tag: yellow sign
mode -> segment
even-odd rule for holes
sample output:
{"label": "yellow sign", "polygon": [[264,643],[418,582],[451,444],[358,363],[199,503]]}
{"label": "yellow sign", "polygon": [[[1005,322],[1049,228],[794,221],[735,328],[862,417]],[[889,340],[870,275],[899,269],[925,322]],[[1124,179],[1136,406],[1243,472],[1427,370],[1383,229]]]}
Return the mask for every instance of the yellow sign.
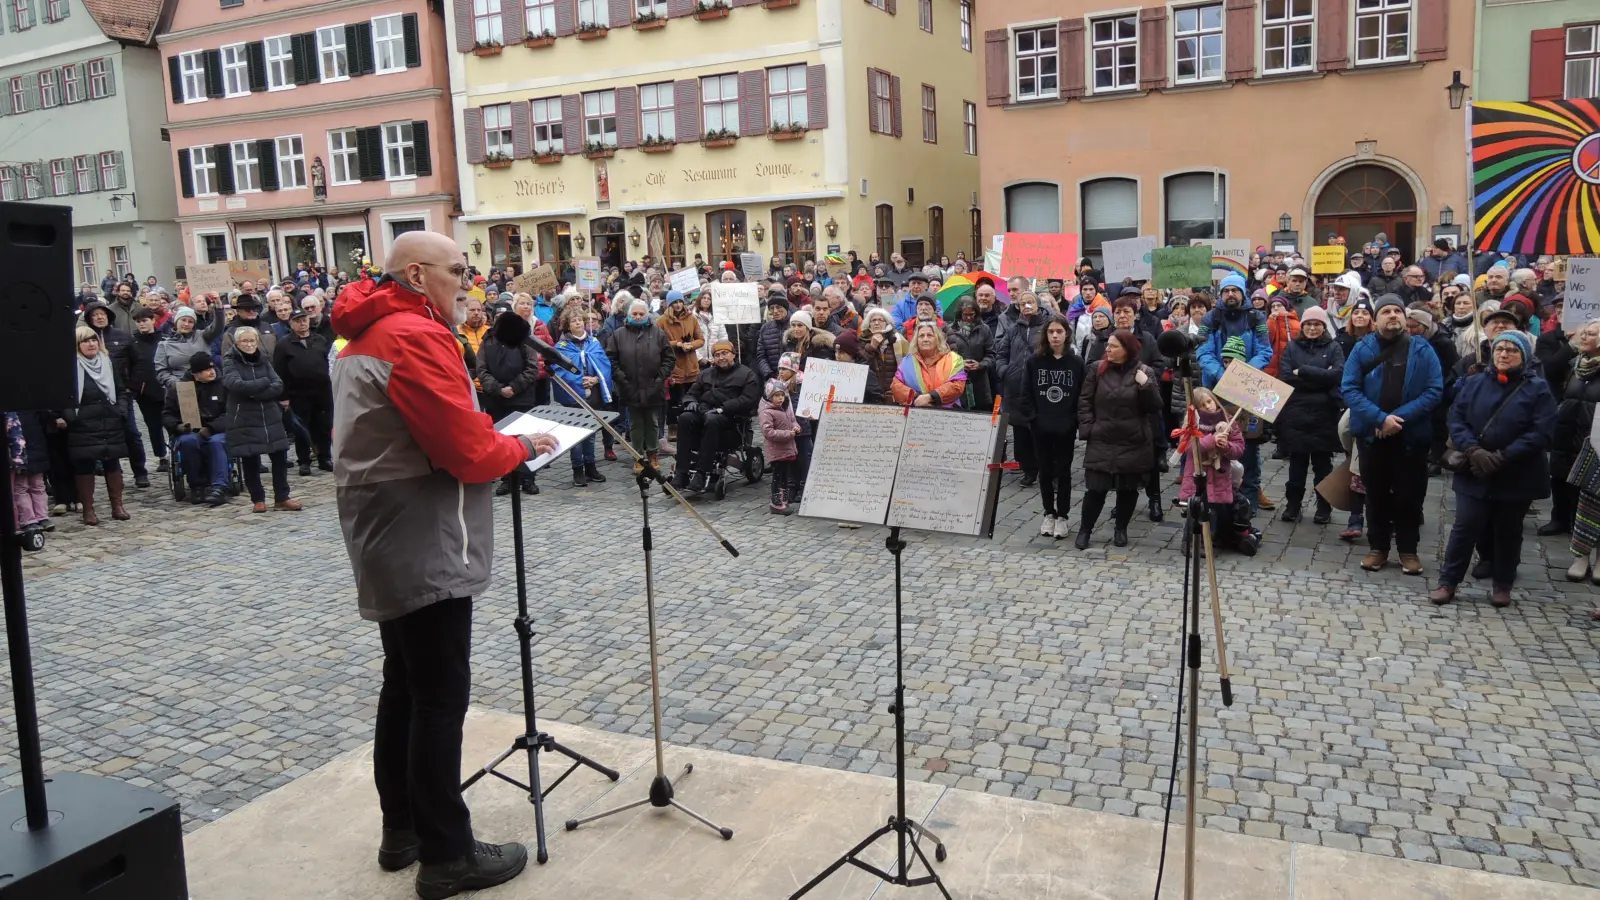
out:
{"label": "yellow sign", "polygon": [[1345,270],[1347,259],[1347,248],[1339,245],[1328,245],[1312,247],[1312,274],[1339,274]]}

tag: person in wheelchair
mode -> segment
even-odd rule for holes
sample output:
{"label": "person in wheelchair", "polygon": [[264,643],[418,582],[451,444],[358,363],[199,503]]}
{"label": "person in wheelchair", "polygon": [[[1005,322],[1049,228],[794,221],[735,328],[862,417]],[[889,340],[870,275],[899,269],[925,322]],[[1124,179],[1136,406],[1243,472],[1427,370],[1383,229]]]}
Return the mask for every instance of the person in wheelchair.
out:
{"label": "person in wheelchair", "polygon": [[[226,504],[231,471],[225,433],[226,409],[226,393],[219,379],[219,373],[209,352],[199,350],[190,357],[188,374],[180,381],[168,386],[163,405],[162,422],[167,431],[175,435],[174,448],[180,460],[183,475],[187,479],[191,503],[207,502],[214,507]],[[202,425],[197,431],[183,420],[179,398],[179,384],[193,382]]]}
{"label": "person in wheelchair", "polygon": [[761,389],[758,377],[751,369],[735,362],[733,344],[725,340],[714,344],[711,368],[703,369],[685,397],[679,421],[679,457],[673,480],[675,487],[698,493],[707,490],[708,479],[721,478],[717,462],[723,451],[737,445],[740,439],[739,424],[754,415],[761,398]]}

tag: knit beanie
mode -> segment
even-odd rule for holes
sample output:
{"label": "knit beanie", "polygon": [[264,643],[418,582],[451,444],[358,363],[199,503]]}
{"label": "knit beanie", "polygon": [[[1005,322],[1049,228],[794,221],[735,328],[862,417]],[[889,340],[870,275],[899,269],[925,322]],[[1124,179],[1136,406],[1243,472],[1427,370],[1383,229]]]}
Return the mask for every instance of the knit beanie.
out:
{"label": "knit beanie", "polygon": [[1244,338],[1240,335],[1233,335],[1227,339],[1223,347],[1221,355],[1224,360],[1245,360],[1247,356]]}
{"label": "knit beanie", "polygon": [[1526,333],[1514,329],[1503,332],[1495,338],[1491,345],[1491,351],[1502,342],[1512,343],[1520,352],[1525,366],[1533,362],[1533,352],[1531,343]]}
{"label": "knit beanie", "polygon": [[801,368],[800,355],[793,352],[785,352],[780,357],[778,365],[778,369],[787,369],[798,372]]}
{"label": "knit beanie", "polygon": [[809,327],[813,326],[812,316],[808,310],[800,310],[792,314],[788,323],[791,327],[798,322],[803,324]]}
{"label": "knit beanie", "polygon": [[770,399],[774,393],[780,393],[787,394],[787,387],[781,379],[771,378],[766,381],[763,390],[763,397]]}
{"label": "knit beanie", "polygon": [[1321,306],[1311,306],[1301,316],[1301,325],[1302,329],[1308,324],[1312,322],[1320,322],[1326,331],[1331,333],[1333,327],[1328,313]]}

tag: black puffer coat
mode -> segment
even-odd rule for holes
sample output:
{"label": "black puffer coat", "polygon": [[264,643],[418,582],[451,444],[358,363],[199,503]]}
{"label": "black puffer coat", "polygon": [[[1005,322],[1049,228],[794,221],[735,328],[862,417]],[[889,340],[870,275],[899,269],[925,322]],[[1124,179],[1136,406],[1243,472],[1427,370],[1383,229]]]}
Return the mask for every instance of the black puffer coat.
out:
{"label": "black puffer coat", "polygon": [[701,370],[694,385],[689,389],[688,397],[708,411],[720,408],[729,416],[737,418],[747,418],[755,413],[761,398],[761,384],[754,372],[745,366],[736,364],[724,370],[714,365]]}
{"label": "black puffer coat", "polygon": [[789,317],[787,312],[782,321],[766,320],[761,323],[757,334],[755,352],[753,359],[756,374],[763,380],[777,376],[778,363],[783,352]]}
{"label": "black puffer coat", "polygon": [[1037,349],[1040,331],[1049,321],[1059,317],[1045,309],[1041,308],[1025,321],[1020,313],[1013,319],[1003,316],[1008,322],[995,344],[995,351],[989,362],[992,377],[990,385],[999,389],[1005,409],[1013,410],[1019,407],[1025,384],[1027,366]]}
{"label": "black puffer coat", "polygon": [[25,446],[25,461],[21,470],[21,474],[41,474],[49,472],[51,468],[50,451],[47,435],[48,431],[54,429],[55,414],[44,412],[23,411],[17,413]]}
{"label": "black puffer coat", "polygon": [[976,361],[980,368],[967,371],[968,387],[975,401],[982,407],[988,407],[992,402],[987,361],[993,352],[994,338],[992,330],[980,317],[970,332],[963,332],[960,318],[964,313],[964,307],[970,306],[976,311],[976,303],[970,298],[962,298],[952,311],[953,319],[945,327],[944,334],[948,346],[966,361]]}
{"label": "black puffer coat", "polygon": [[292,335],[278,342],[273,354],[273,365],[285,385],[284,397],[296,403],[307,402],[331,405],[331,377],[328,364],[330,346],[327,340],[314,331],[302,339]]}
{"label": "black puffer coat", "polygon": [[262,350],[248,356],[235,346],[224,354],[221,379],[227,394],[227,450],[230,457],[257,456],[287,449],[290,443],[278,401],[283,398],[283,383]]}
{"label": "black puffer coat", "polygon": [[1590,434],[1596,406],[1600,401],[1600,370],[1585,378],[1578,373],[1576,364],[1583,359],[1580,355],[1573,361],[1558,408],[1553,442],[1550,449],[1550,465],[1553,476],[1565,477]]}
{"label": "black puffer coat", "polygon": [[1337,453],[1343,449],[1337,430],[1343,407],[1341,384],[1344,368],[1344,354],[1339,342],[1326,334],[1314,340],[1303,336],[1289,342],[1282,351],[1279,378],[1296,389],[1273,426],[1279,448],[1288,453]]}
{"label": "black puffer coat", "polygon": [[606,351],[611,360],[616,401],[626,406],[652,407],[664,404],[666,381],[675,366],[675,354],[664,331],[652,323],[637,325],[629,322],[611,332],[606,342]]}
{"label": "black puffer coat", "polygon": [[[77,406],[63,411],[61,417],[67,421],[68,455],[72,461],[115,460],[128,456],[125,434],[126,407],[115,399],[105,397],[98,384],[90,379],[84,386],[81,400]],[[119,396],[126,390],[121,373],[113,366],[115,391]]]}
{"label": "black puffer coat", "polygon": [[[1088,367],[1078,406],[1078,434],[1087,444],[1084,459],[1084,470],[1115,474],[1136,474],[1150,472],[1155,466],[1154,414],[1162,408],[1158,377],[1150,367],[1135,363],[1118,366],[1107,365],[1102,373],[1098,365]],[[1142,370],[1148,378],[1143,386],[1137,385],[1136,374]]]}
{"label": "black puffer coat", "polygon": [[158,376],[155,360],[158,347],[164,340],[161,332],[142,333],[134,332],[129,349],[128,385],[135,397],[148,401],[159,402],[164,398],[164,391]]}
{"label": "black puffer coat", "polygon": [[[500,315],[480,346],[477,358],[477,375],[491,416],[497,419],[509,412],[529,410],[534,406],[539,366],[539,354],[525,343],[532,332],[530,323],[514,313]],[[501,396],[504,387],[510,387],[513,393],[510,397]]]}

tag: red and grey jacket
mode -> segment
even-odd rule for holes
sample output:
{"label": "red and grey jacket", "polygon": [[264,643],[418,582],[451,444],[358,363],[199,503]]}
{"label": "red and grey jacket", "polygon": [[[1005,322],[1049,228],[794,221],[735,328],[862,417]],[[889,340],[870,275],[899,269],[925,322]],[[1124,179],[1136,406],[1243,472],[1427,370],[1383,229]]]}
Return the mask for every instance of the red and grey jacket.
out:
{"label": "red and grey jacket", "polygon": [[495,431],[492,420],[479,409],[459,343],[446,324],[447,319],[421,295],[389,280],[380,284],[356,283],[346,287],[331,320],[337,333],[348,340],[333,370],[335,476],[340,523],[354,573],[362,618],[379,621],[396,618],[440,600],[479,594],[489,586],[492,554],[492,483],[528,458],[523,442]]}

